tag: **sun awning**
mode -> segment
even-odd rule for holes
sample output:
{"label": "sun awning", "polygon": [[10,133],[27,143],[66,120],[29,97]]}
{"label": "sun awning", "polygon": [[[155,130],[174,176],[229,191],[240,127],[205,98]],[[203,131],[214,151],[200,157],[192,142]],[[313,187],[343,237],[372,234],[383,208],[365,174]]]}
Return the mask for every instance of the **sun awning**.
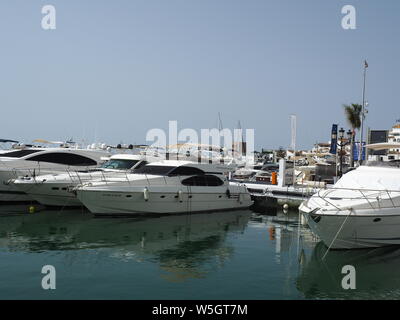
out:
{"label": "sun awning", "polygon": [[50,141],[42,139],[36,139],[32,142],[34,143],[38,143],[51,144],[64,144],[64,142],[60,141],[62,142],[58,141]]}

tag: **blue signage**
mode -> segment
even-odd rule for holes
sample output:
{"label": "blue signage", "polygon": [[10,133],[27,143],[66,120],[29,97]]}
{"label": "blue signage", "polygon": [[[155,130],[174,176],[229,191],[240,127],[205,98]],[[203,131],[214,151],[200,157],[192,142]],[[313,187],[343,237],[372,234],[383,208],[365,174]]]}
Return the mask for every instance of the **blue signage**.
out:
{"label": "blue signage", "polygon": [[[359,161],[359,160],[360,142],[355,142],[353,146],[353,157],[354,161]],[[362,144],[362,160],[364,161],[366,158],[366,146],[365,148],[366,143],[364,141]]]}
{"label": "blue signage", "polygon": [[331,142],[330,149],[329,153],[334,154],[336,154],[337,150],[337,132],[338,126],[337,124],[333,124],[332,127],[331,138]]}

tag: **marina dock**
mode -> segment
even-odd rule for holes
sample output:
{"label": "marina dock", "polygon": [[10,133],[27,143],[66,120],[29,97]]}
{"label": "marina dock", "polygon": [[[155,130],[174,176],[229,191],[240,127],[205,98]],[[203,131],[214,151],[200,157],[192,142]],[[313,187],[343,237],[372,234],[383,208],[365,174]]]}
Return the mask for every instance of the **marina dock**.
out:
{"label": "marina dock", "polygon": [[317,192],[322,189],[321,187],[311,186],[298,185],[294,186],[290,185],[286,186],[281,186],[263,183],[252,181],[242,181],[241,183],[245,184],[250,194],[256,205],[260,205],[269,208],[287,204],[291,208],[297,209],[302,202],[310,197]]}

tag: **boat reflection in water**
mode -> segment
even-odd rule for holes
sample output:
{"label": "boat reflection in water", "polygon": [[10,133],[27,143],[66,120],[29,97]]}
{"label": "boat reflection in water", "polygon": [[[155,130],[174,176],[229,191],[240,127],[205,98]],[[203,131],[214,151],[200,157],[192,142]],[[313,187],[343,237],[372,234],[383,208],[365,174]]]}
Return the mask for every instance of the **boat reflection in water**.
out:
{"label": "boat reflection in water", "polygon": [[290,256],[293,252],[293,258],[296,262],[296,255],[302,258],[305,251],[310,251],[315,245],[315,238],[308,228],[299,227],[299,215],[297,211],[293,210],[288,211],[276,210],[275,211],[265,212],[256,216],[253,216],[249,225],[250,226],[261,228],[266,228],[268,231],[268,240],[274,243],[275,249],[275,262],[280,264],[282,256]]}
{"label": "boat reflection in water", "polygon": [[157,263],[165,273],[161,276],[170,281],[182,281],[186,279],[203,277],[207,271],[204,266],[209,260],[216,261],[217,265],[232,257],[233,247],[225,241],[228,233],[243,232],[251,215],[250,211],[241,211],[155,217],[148,218],[104,219],[94,218],[89,212],[73,211],[47,211],[34,214],[0,216],[0,251],[39,253],[51,251],[63,251],[65,255],[69,255],[69,263],[91,263],[95,264],[102,261],[88,261],[88,259],[102,259],[99,255],[80,255],[75,262],[73,252],[84,250],[99,251],[100,255],[107,255],[107,259],[112,258],[124,261]]}
{"label": "boat reflection in water", "polygon": [[[0,298],[45,299],[49,298],[102,299],[291,299],[373,299],[377,298],[400,299],[400,279],[396,271],[400,266],[400,249],[391,247],[346,251],[331,250],[322,261],[327,248],[322,242],[316,242],[309,228],[299,227],[298,212],[276,212],[259,214],[248,211],[239,211],[143,218],[95,218],[89,213],[78,210],[70,211],[44,211],[33,214],[26,213],[28,208],[21,206],[19,215],[15,207],[7,208],[1,207],[6,213],[0,215],[0,280],[2,287]],[[57,290],[50,292],[42,289],[40,284],[42,277],[41,270],[44,265],[54,265],[57,271]],[[341,285],[343,277],[342,267],[350,264],[356,268],[356,290],[344,290]]]}
{"label": "boat reflection in water", "polygon": [[[397,271],[400,267],[400,247],[385,247],[373,249],[352,250],[352,251],[335,250],[329,251],[324,260],[321,260],[328,248],[320,241],[312,252],[310,260],[302,266],[297,282],[297,288],[308,299],[400,299],[400,278]],[[350,289],[346,290],[342,288],[342,279],[349,273],[347,272],[342,274],[342,268],[347,265],[354,266],[356,273],[356,289]]]}

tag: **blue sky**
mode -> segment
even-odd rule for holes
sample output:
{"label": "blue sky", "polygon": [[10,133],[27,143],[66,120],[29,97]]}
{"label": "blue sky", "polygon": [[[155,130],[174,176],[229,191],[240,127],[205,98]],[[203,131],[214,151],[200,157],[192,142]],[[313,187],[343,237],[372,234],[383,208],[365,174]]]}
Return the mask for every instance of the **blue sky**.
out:
{"label": "blue sky", "polygon": [[[114,0],[83,1],[73,0],[3,0],[0,4],[0,34],[1,46],[0,73],[1,137],[28,140],[39,138],[63,140],[69,138],[104,141],[111,143],[143,143],[148,129],[167,128],[168,120],[177,120],[181,128],[215,128],[220,111],[224,126],[235,128],[239,119],[243,127],[255,129],[256,148],[286,146],[290,144],[290,113],[298,116],[298,146],[306,149],[317,141],[328,141],[331,124],[336,123],[345,126],[342,103],[361,102],[362,86],[362,61],[368,59],[367,99],[370,107],[366,125],[374,129],[390,128],[400,116],[397,95],[399,91],[400,45],[398,40],[400,28],[400,0],[354,0],[278,0]],[[47,4],[53,4],[57,11],[57,30],[46,31],[41,28],[41,7]],[[357,11],[357,30],[344,30],[341,26],[341,7],[347,4],[354,5]]]}

